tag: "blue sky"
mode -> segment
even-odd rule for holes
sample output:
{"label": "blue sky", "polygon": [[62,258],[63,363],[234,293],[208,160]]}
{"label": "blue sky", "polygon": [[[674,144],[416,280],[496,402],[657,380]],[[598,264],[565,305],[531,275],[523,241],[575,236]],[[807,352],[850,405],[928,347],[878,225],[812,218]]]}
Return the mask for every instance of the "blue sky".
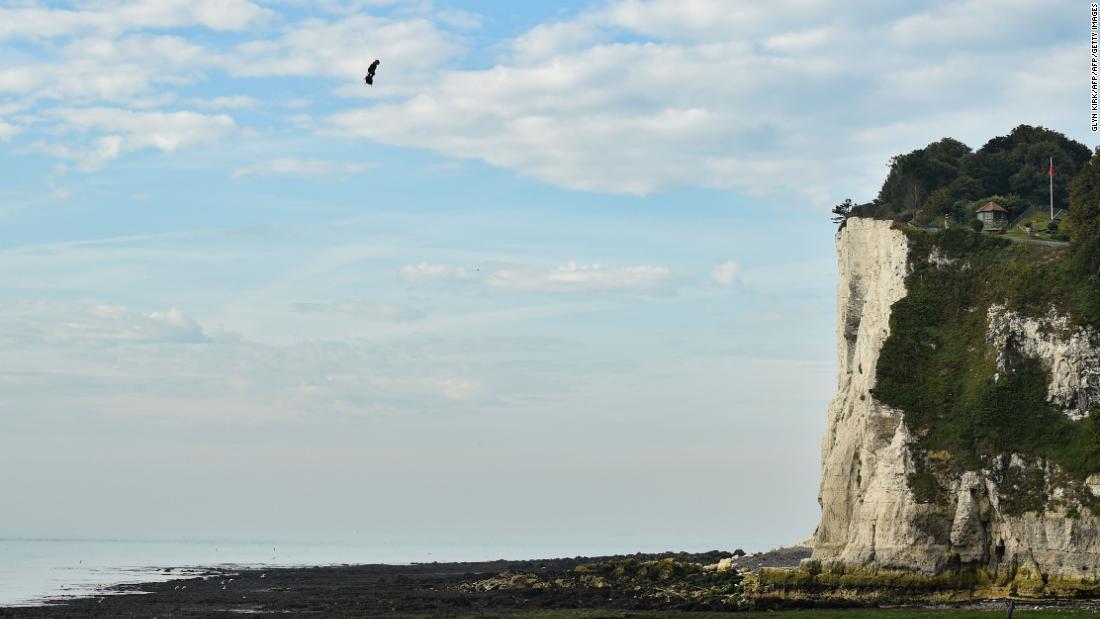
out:
{"label": "blue sky", "polygon": [[[766,547],[809,537],[817,520],[818,444],[835,379],[835,261],[827,208],[845,198],[873,198],[891,156],[951,135],[975,147],[1021,123],[1046,125],[1088,144],[1088,5],[1030,0],[890,3],[856,1],[610,0],[605,2],[148,0],[0,3],[0,451],[3,536],[355,540],[364,543],[544,545],[568,554],[630,549]],[[382,60],[373,88],[361,77],[374,57]]]}

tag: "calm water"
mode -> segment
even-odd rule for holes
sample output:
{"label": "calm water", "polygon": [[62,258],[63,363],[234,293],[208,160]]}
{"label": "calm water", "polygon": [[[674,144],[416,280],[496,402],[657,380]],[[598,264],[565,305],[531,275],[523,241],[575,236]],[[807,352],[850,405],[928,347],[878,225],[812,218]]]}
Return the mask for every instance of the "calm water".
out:
{"label": "calm water", "polygon": [[[422,547],[408,546],[368,546],[330,543],[194,542],[94,540],[46,540],[0,539],[0,606],[40,604],[50,599],[98,594],[101,588],[113,584],[158,581],[188,576],[185,568],[200,568],[216,566],[290,566],[371,563],[399,564],[417,562],[572,556],[583,553],[579,549],[560,546],[442,546]],[[637,548],[587,546],[585,554],[612,554],[618,552],[634,552]],[[169,573],[163,572],[165,567],[175,568]]]}

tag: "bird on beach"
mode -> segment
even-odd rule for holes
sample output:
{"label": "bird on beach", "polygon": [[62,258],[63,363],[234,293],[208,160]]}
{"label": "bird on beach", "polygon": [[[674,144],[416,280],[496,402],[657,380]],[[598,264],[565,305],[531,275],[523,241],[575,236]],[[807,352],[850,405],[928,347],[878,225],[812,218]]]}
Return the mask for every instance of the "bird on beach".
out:
{"label": "bird on beach", "polygon": [[380,60],[375,59],[369,66],[367,75],[364,78],[365,83],[372,86],[377,68],[380,64]]}

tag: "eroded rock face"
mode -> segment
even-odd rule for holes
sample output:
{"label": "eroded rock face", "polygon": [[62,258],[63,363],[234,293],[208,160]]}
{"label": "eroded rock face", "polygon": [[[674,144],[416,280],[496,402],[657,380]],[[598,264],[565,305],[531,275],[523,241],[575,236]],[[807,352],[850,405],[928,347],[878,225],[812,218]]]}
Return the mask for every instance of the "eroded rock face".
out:
{"label": "eroded rock face", "polygon": [[1085,418],[1092,403],[1100,401],[1100,336],[1092,328],[1072,327],[1068,318],[1060,315],[1052,308],[1048,314],[1041,318],[1026,317],[1011,311],[1000,305],[993,305],[988,312],[989,339],[1001,353],[997,359],[998,372],[1005,372],[1006,352],[1010,350],[1024,356],[1039,358],[1050,372],[1052,379],[1048,389],[1048,401],[1064,410],[1071,419]]}
{"label": "eroded rock face", "polygon": [[[838,390],[828,409],[828,424],[822,445],[821,520],[813,539],[813,562],[856,569],[899,569],[936,575],[969,568],[1048,588],[1052,578],[1095,580],[1100,577],[1100,520],[1086,504],[1099,505],[1089,497],[1100,497],[1100,475],[1072,487],[1050,462],[1007,454],[978,470],[961,472],[946,485],[946,500],[929,503],[917,502],[908,482],[915,469],[914,458],[931,458],[934,454],[914,454],[912,431],[906,426],[903,412],[876,401],[872,395],[879,353],[889,333],[890,306],[904,296],[909,249],[905,234],[892,228],[890,222],[851,218],[837,236],[839,263],[838,304]],[[1091,404],[1100,400],[1100,335],[1085,329],[1070,329],[1067,322],[1053,314],[1042,319],[1022,317],[995,305],[989,312],[988,340],[1002,353],[1006,350],[1040,359],[1053,375],[1048,397],[1072,418],[1083,417]],[[1019,488],[1026,487],[1040,498],[1043,509],[1020,509]],[[938,268],[962,268],[944,261]]]}
{"label": "eroded rock face", "polygon": [[890,222],[852,217],[836,237],[839,260],[838,306],[838,390],[828,410],[828,423],[822,445],[822,480],[819,499],[823,514],[814,538],[814,559],[861,565],[872,564],[934,572],[943,566],[946,540],[919,528],[929,507],[916,503],[906,484],[910,473],[909,430],[902,422],[902,413],[875,401],[871,394],[879,354],[889,332],[890,306],[905,295],[904,279],[907,273],[908,243],[903,233],[892,228]]}

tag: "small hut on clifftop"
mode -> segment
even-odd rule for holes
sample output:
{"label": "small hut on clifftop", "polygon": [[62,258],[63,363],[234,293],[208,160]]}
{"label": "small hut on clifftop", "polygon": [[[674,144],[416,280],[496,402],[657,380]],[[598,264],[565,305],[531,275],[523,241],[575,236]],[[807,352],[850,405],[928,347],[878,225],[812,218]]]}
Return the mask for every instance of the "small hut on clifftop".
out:
{"label": "small hut on clifftop", "polygon": [[1008,224],[1008,211],[996,203],[991,201],[978,209],[976,213],[978,218],[983,223],[983,230],[1001,230]]}

